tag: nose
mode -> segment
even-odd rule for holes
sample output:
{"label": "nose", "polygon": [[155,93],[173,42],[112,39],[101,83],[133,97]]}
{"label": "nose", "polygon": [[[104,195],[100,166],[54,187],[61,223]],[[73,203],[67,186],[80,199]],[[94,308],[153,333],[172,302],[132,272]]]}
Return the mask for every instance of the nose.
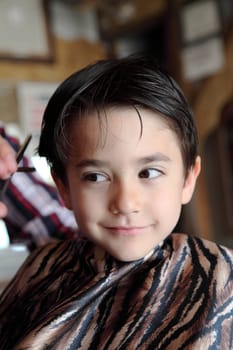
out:
{"label": "nose", "polygon": [[112,190],[111,188],[111,193],[109,207],[111,213],[115,215],[128,215],[132,213],[137,213],[140,211],[141,201],[141,197],[139,188],[136,185],[129,182],[119,183],[115,184],[114,184]]}

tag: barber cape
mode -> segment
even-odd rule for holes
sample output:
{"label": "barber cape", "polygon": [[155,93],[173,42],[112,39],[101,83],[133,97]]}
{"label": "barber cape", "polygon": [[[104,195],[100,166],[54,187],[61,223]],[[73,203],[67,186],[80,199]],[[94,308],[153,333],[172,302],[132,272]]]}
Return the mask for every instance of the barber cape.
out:
{"label": "barber cape", "polygon": [[30,255],[2,295],[0,302],[0,350],[44,349],[75,350],[136,350],[184,350],[189,349],[202,350],[233,350],[233,251],[208,241],[183,234],[172,234],[144,258],[130,263],[120,262],[100,250],[87,240],[72,240],[50,244],[37,250]]}

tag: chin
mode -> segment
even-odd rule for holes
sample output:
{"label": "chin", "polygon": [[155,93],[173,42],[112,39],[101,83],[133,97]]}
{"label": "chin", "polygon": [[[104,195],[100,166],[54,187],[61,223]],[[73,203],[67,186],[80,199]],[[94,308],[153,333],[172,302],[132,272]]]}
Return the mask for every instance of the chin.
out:
{"label": "chin", "polygon": [[[130,262],[139,260],[143,258],[149,254],[148,252],[143,253],[139,254],[140,253],[136,254],[119,254],[119,251],[117,254],[111,253],[110,254],[116,259],[123,262]],[[151,254],[151,251],[150,252]]]}

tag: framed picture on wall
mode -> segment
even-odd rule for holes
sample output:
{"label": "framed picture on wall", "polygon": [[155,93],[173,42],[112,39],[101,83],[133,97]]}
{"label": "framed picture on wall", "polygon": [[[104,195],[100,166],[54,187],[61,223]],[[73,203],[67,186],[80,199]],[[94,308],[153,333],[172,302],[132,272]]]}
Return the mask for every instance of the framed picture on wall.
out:
{"label": "framed picture on wall", "polygon": [[18,108],[19,116],[19,124],[23,134],[26,136],[28,134],[32,134],[32,139],[28,148],[28,153],[32,156],[38,144],[43,114],[47,104],[54,91],[55,91],[59,83],[47,82],[33,82],[26,81],[19,83],[16,87],[16,92]]}
{"label": "framed picture on wall", "polygon": [[25,133],[29,132],[33,134],[39,134],[41,126],[42,118],[45,108],[50,98],[57,87],[59,83],[45,82],[35,82],[23,81],[25,82],[18,83],[16,87],[16,92],[18,104],[19,112],[19,116],[20,124],[22,129]]}
{"label": "framed picture on wall", "polygon": [[222,21],[220,13],[220,9],[219,4],[217,0],[193,0],[184,3],[181,8],[180,15],[181,38],[183,45],[192,44],[220,34],[222,30]]}
{"label": "framed picture on wall", "polygon": [[0,0],[0,59],[15,60],[46,61],[53,61],[53,53],[52,36],[50,32],[48,2],[45,0]]}
{"label": "framed picture on wall", "polygon": [[222,34],[222,20],[219,1],[217,0],[190,0],[182,5],[179,13],[181,44],[181,56],[183,75],[188,81],[196,81],[215,73],[223,67],[225,61],[224,52],[224,46]]}

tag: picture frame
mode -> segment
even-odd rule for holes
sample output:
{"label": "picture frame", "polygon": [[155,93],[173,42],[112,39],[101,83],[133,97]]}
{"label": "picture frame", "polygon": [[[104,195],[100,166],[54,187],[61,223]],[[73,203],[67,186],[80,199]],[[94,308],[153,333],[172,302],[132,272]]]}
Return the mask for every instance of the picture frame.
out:
{"label": "picture frame", "polygon": [[53,61],[53,47],[52,36],[50,28],[48,2],[45,0],[21,0],[17,1],[13,0],[2,0],[0,3],[0,60],[11,60],[32,61],[37,62],[44,61],[49,62]]}
{"label": "picture frame", "polygon": [[24,133],[30,133],[36,135],[40,133],[42,118],[44,111],[49,100],[52,95],[58,86],[58,83],[52,82],[23,81],[16,85],[16,92],[18,108],[19,116],[19,123]]}
{"label": "picture frame", "polygon": [[223,38],[222,33],[223,29],[222,24],[222,17],[220,4],[218,0],[189,0],[181,5],[178,17],[179,21],[180,39],[180,56],[182,64],[182,73],[184,78],[190,82],[194,82],[200,80],[217,72],[223,67],[225,62]]}
{"label": "picture frame", "polygon": [[[42,120],[45,109],[50,98],[58,86],[60,84],[53,82],[24,81],[16,84],[16,94],[18,110],[18,124],[23,138],[30,134],[33,136],[27,149],[27,153],[29,157],[33,158],[35,155],[35,151],[38,146],[40,136]],[[45,174],[41,174],[43,178],[47,181],[49,177],[43,163],[43,170]]]}
{"label": "picture frame", "polygon": [[182,5],[179,14],[179,21],[181,36],[182,46],[190,45],[191,44],[195,44],[202,41],[221,34],[222,30],[222,22],[221,11],[219,3],[217,0],[190,0]]}
{"label": "picture frame", "polygon": [[54,184],[50,172],[50,168],[45,158],[38,156],[36,151],[39,143],[43,115],[48,102],[51,97],[57,88],[59,84],[58,82],[50,82],[28,81],[24,81],[16,84],[16,92],[18,108],[19,118],[19,125],[23,138],[30,134],[33,136],[27,149],[27,155],[31,158],[32,162],[36,169],[38,173],[46,182],[50,184]]}

